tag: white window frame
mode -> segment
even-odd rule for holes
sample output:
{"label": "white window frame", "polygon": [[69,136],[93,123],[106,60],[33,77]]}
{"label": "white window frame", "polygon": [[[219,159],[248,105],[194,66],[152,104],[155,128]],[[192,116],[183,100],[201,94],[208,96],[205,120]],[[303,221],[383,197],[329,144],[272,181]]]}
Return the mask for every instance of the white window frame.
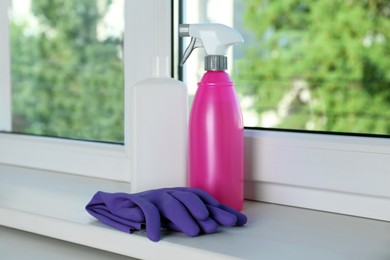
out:
{"label": "white window frame", "polygon": [[[151,65],[154,46],[156,17],[155,12],[159,1],[147,0],[138,0],[136,1],[125,1],[125,39],[124,43],[125,61],[124,65],[125,85],[124,89],[125,109],[124,118],[125,122],[124,139],[124,145],[120,145],[69,140],[35,136],[0,133],[0,163],[37,168],[61,172],[131,182],[130,165],[129,138],[131,129],[129,127],[129,112],[130,88],[137,82],[151,76]],[[11,4],[11,0],[1,0],[0,5],[0,117],[0,130],[7,131],[11,130],[11,94],[10,61],[9,28],[8,11]],[[166,55],[171,55],[171,25],[171,14],[170,1],[164,1],[164,5],[160,5],[160,11],[166,15],[160,15],[158,24],[166,24],[167,32],[160,34],[160,42],[167,43],[155,51],[159,51]]]}
{"label": "white window frame", "polygon": [[[263,130],[245,130],[245,198],[250,199],[367,217],[390,221],[390,139],[381,138],[271,131]],[[0,133],[0,163],[16,165],[130,182],[131,180],[129,146],[129,110],[129,89],[136,82],[150,76],[151,61],[154,36],[155,15],[154,11],[159,1],[149,0],[126,1],[125,64],[125,146],[117,145],[8,134]],[[10,130],[10,96],[9,57],[7,9],[9,1],[0,1],[0,102],[1,130]],[[158,23],[167,23],[167,28],[171,29],[171,1],[161,1],[164,15],[160,16]],[[171,31],[159,36],[167,37],[159,41],[167,44],[160,49],[171,55]]]}

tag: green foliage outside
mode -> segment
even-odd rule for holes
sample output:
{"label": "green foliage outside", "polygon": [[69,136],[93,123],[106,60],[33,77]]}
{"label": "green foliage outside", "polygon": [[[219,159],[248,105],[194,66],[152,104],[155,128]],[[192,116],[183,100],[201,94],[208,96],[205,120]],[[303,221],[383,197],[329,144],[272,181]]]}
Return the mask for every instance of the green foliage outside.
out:
{"label": "green foliage outside", "polygon": [[33,33],[27,31],[27,23],[11,22],[11,47],[13,99],[13,130],[18,132],[92,140],[123,142],[123,114],[124,106],[123,97],[124,89],[123,63],[119,55],[122,50],[122,38],[109,38],[99,41],[97,33],[97,25],[105,15],[111,1],[80,0],[40,0],[32,2],[32,11],[39,24]]}
{"label": "green foliage outside", "polygon": [[245,8],[245,28],[253,34],[256,44],[246,44],[244,58],[237,63],[235,78],[239,93],[253,98],[253,108],[262,121],[271,111],[277,119],[271,127],[300,129],[385,134],[390,134],[390,1],[383,0],[246,0],[242,2]]}
{"label": "green foliage outside", "polygon": [[[253,99],[252,107],[260,121],[256,126],[268,126],[282,128],[385,134],[390,134],[390,1],[384,0],[243,0],[245,27],[253,36],[254,43],[246,43],[244,58],[236,63],[234,79],[241,95]],[[124,107],[123,100],[123,63],[120,57],[122,49],[122,38],[97,39],[97,26],[107,12],[111,0],[77,0],[34,0],[32,4],[32,10],[39,23],[38,29],[33,33],[26,31],[27,24],[18,22],[11,23],[11,42],[13,101],[13,130],[18,132],[93,140],[123,142]],[[271,123],[262,123],[270,121],[269,114],[273,115]]]}

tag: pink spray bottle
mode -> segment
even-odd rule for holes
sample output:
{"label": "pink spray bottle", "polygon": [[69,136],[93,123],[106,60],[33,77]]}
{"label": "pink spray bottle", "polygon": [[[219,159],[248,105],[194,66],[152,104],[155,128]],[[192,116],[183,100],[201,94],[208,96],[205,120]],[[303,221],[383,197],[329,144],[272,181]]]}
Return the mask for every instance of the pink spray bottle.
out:
{"label": "pink spray bottle", "polygon": [[208,192],[221,202],[237,210],[243,210],[243,162],[244,158],[243,135],[243,123],[242,114],[238,98],[234,88],[234,84],[226,72],[227,62],[226,52],[229,46],[244,42],[242,36],[235,30],[225,25],[212,23],[208,24],[186,24],[180,25],[180,37],[192,37],[189,47],[185,51],[181,65],[186,61],[194,48],[204,47],[206,52],[205,63],[206,72],[198,84],[198,88],[192,105],[189,123],[189,186],[202,189]]}

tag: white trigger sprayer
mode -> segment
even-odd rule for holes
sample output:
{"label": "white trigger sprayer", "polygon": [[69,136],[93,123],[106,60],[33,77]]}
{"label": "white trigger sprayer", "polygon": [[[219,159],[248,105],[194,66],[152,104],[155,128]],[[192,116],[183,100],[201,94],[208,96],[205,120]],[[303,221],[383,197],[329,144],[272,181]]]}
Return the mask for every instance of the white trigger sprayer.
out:
{"label": "white trigger sprayer", "polygon": [[182,66],[195,48],[203,47],[206,51],[205,66],[205,70],[225,70],[227,67],[227,61],[226,54],[227,50],[230,46],[244,42],[243,37],[234,29],[225,25],[216,23],[211,23],[207,24],[181,24],[179,28],[179,37],[192,37],[189,45],[185,51],[180,65]]}

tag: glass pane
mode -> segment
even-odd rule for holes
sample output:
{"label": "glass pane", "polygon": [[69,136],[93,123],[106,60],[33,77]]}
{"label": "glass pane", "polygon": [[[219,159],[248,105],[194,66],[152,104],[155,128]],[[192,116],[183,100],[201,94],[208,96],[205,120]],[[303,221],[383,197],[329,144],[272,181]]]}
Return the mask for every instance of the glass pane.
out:
{"label": "glass pane", "polygon": [[10,28],[11,40],[11,59],[13,115],[13,132],[90,140],[117,142],[123,142],[124,122],[124,103],[123,99],[124,83],[122,50],[124,23],[124,0],[13,0]]}
{"label": "glass pane", "polygon": [[[229,55],[234,58],[234,63],[229,60],[230,71],[239,93],[246,126],[373,134],[390,134],[390,2],[382,0],[364,1],[322,0],[315,1],[301,0],[286,1],[282,0],[199,0],[186,2],[184,23],[217,22],[232,26],[242,33],[246,42],[240,46],[236,46]],[[193,94],[196,88],[196,83],[203,73],[203,53],[201,51],[189,59],[184,75]]]}

